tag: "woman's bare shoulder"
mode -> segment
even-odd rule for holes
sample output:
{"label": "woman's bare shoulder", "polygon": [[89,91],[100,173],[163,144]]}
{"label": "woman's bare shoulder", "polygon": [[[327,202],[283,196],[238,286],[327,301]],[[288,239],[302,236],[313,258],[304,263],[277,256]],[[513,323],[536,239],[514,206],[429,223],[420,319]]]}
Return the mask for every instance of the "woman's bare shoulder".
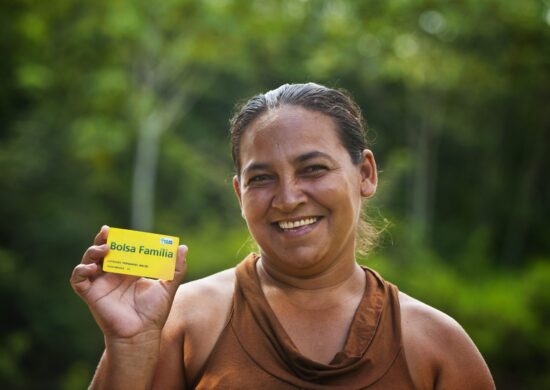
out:
{"label": "woman's bare shoulder", "polygon": [[197,374],[205,363],[217,340],[222,331],[231,308],[235,281],[235,269],[228,269],[205,278],[183,284],[178,289],[167,321],[163,329],[161,345],[161,352],[155,378],[157,388],[185,388],[185,377],[191,384]]}
{"label": "woman's bare shoulder", "polygon": [[401,317],[403,341],[406,356],[413,379],[419,388],[437,389],[441,388],[456,389],[461,388],[494,389],[494,384],[488,368],[476,346],[460,324],[450,316],[400,291],[399,298],[401,309]]}
{"label": "woman's bare shoulder", "polygon": [[[463,332],[462,328],[457,321],[445,313],[430,306],[402,292],[399,292],[399,299],[401,312],[403,331],[415,332],[411,335],[422,336],[429,336],[428,339],[440,337],[446,337],[450,333]],[[421,331],[420,334],[416,334],[417,331]]]}
{"label": "woman's bare shoulder", "polygon": [[185,375],[180,373],[178,382],[170,383],[182,387],[181,379],[184,375],[191,384],[206,362],[217,341],[227,321],[232,305],[235,282],[235,269],[232,268],[201,279],[182,284],[177,291],[168,320],[163,331],[163,341],[160,348],[165,352],[166,359],[161,359],[165,367],[171,367],[173,371],[185,369]]}
{"label": "woman's bare shoulder", "polygon": [[235,269],[231,268],[198,280],[192,281],[181,285],[178,289],[172,308],[172,313],[178,320],[179,325],[188,330],[189,326],[199,325],[206,321],[210,324],[212,320],[223,318],[221,319],[225,320],[223,313],[229,313],[233,297],[235,281]]}

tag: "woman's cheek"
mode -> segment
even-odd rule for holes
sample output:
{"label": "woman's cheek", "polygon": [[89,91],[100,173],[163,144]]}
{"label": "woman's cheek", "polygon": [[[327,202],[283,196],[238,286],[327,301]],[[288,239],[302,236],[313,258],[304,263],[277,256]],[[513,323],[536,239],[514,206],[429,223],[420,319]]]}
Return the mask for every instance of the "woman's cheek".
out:
{"label": "woman's cheek", "polygon": [[264,189],[258,188],[253,188],[255,189],[246,190],[243,194],[242,198],[245,215],[250,215],[251,217],[259,213],[265,212],[265,210],[269,205],[269,194]]}

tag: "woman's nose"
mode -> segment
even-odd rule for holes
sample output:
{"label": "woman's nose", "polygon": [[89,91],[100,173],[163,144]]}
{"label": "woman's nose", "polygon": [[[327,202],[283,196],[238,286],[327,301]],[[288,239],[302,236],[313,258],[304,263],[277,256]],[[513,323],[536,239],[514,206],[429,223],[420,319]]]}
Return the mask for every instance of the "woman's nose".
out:
{"label": "woman's nose", "polygon": [[284,180],[280,180],[272,201],[272,207],[286,213],[291,212],[298,206],[306,202],[307,201],[307,197],[300,185],[293,179],[286,179]]}

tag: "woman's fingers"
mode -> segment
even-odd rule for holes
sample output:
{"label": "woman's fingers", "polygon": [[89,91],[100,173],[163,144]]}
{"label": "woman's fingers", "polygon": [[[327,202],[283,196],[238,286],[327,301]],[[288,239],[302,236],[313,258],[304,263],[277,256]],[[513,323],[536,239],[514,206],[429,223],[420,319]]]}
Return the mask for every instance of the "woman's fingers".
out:
{"label": "woman's fingers", "polygon": [[109,226],[105,225],[103,225],[100,230],[98,234],[96,236],[94,240],[94,245],[99,245],[106,244],[109,230]]}
{"label": "woman's fingers", "polygon": [[174,277],[172,281],[161,281],[174,296],[177,289],[183,280],[187,270],[186,256],[188,252],[188,247],[184,245],[180,245],[178,248],[177,255]]}
{"label": "woman's fingers", "polygon": [[103,225],[94,240],[94,245],[90,246],[85,252],[80,263],[83,264],[98,263],[107,255],[108,251],[107,245],[106,245],[109,228],[107,225]]}
{"label": "woman's fingers", "polygon": [[82,259],[81,263],[84,264],[97,263],[101,261],[106,256],[108,252],[108,248],[106,244],[100,245],[94,245],[89,247],[85,252]]}
{"label": "woman's fingers", "polygon": [[187,268],[186,257],[188,253],[188,247],[185,245],[180,245],[178,248],[177,255],[175,271],[174,279],[173,280],[177,282],[178,286],[181,283],[185,275]]}
{"label": "woman's fingers", "polygon": [[75,267],[72,274],[70,278],[70,282],[73,289],[78,295],[82,296],[90,287],[92,283],[90,279],[97,275],[100,271],[100,267],[95,262],[90,264],[80,264]]}

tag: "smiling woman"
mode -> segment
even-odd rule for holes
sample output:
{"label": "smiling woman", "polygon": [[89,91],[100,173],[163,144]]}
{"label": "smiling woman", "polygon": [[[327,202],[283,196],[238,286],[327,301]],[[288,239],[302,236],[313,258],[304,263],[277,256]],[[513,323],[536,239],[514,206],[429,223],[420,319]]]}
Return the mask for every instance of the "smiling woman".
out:
{"label": "smiling woman", "polygon": [[170,282],[103,273],[99,267],[107,251],[105,243],[109,227],[103,227],[70,279],[74,289],[86,302],[105,335],[106,348],[92,383],[93,388],[185,388],[346,389],[494,389],[494,384],[485,362],[464,330],[450,317],[406,295],[371,269],[359,266],[355,256],[363,201],[376,193],[377,173],[374,156],[365,143],[365,126],[359,108],[345,92],[310,83],[286,85],[252,98],[239,109],[231,122],[232,150],[236,170],[233,186],[250,232],[259,246],[259,254],[251,254],[236,267],[197,281],[178,286],[184,276],[186,247],[180,247],[175,278]]}
{"label": "smiling woman", "polygon": [[[235,176],[233,184],[250,231],[261,249],[262,264],[276,272],[303,277],[317,275],[330,268],[349,268],[349,263],[354,259],[356,227],[360,218],[362,196],[371,196],[376,188],[376,170],[372,153],[365,151],[363,159],[355,165],[339,139],[334,121],[324,114],[293,105],[283,105],[262,115],[251,123],[240,141],[241,150],[238,165],[243,169]],[[294,225],[309,219],[309,224]]]}
{"label": "smiling woman", "polygon": [[[330,117],[333,122],[335,133],[340,140],[339,145],[345,147],[353,163],[358,164],[362,159],[363,152],[367,150],[366,135],[366,124],[359,107],[347,94],[337,90],[326,88],[316,84],[304,84],[284,85],[272,91],[258,95],[246,102],[231,120],[231,133],[232,155],[236,170],[240,175],[241,169],[240,153],[241,147],[241,140],[244,130],[256,119],[262,114],[283,106],[301,107],[312,112],[322,113]],[[359,252],[366,254],[375,244],[377,237],[377,230],[366,221],[361,219],[358,227],[356,245]]]}

